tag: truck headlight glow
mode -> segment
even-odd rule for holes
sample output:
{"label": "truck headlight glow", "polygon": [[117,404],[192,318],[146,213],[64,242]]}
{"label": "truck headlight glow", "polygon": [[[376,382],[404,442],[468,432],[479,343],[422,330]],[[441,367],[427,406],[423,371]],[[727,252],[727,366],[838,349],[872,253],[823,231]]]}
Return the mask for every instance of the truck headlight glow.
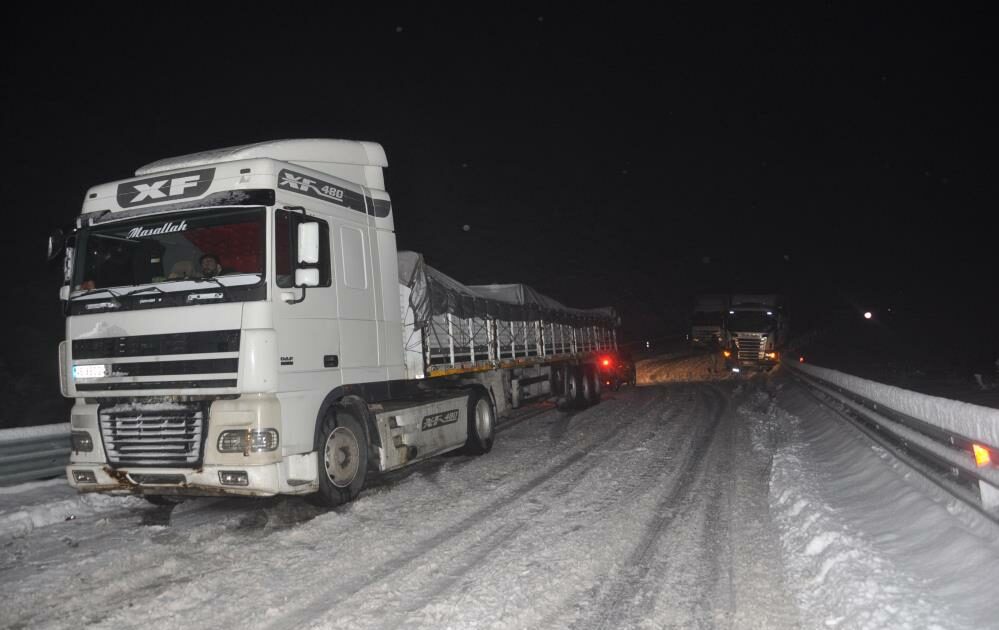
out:
{"label": "truck headlight glow", "polygon": [[218,440],[217,449],[220,453],[236,453],[241,452],[247,455],[251,452],[263,452],[277,450],[279,442],[279,435],[276,429],[266,429],[264,430],[228,430],[221,433]]}
{"label": "truck headlight glow", "polygon": [[92,452],[94,447],[93,441],[89,433],[85,431],[73,431],[71,434],[72,446],[74,451],[79,452]]}

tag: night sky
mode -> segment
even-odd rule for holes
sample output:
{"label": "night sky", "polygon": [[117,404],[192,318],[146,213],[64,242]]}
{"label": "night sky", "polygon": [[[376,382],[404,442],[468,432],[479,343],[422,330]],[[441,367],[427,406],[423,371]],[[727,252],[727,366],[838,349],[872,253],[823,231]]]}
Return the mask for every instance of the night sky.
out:
{"label": "night sky", "polygon": [[44,263],[45,240],[50,229],[72,222],[90,185],[131,176],[137,166],[168,156],[279,138],[328,137],[378,141],[386,148],[399,247],[423,252],[428,262],[465,283],[524,282],[574,307],[617,306],[629,339],[683,334],[692,295],[701,292],[785,292],[799,331],[856,309],[888,309],[941,335],[949,327],[980,331],[985,344],[995,345],[996,228],[995,24],[967,9],[923,13],[811,5],[808,13],[780,13],[765,5],[749,5],[735,13],[718,4],[702,12],[681,4],[652,14],[616,5],[589,13],[546,5],[526,11],[438,10],[359,10],[202,4],[161,6],[153,13],[92,8],[90,12],[9,14],[4,45],[3,125],[7,227],[3,230],[9,293],[20,305],[5,313],[19,340],[5,351],[8,370],[17,359],[16,344],[48,345],[53,363],[61,329],[58,263]]}

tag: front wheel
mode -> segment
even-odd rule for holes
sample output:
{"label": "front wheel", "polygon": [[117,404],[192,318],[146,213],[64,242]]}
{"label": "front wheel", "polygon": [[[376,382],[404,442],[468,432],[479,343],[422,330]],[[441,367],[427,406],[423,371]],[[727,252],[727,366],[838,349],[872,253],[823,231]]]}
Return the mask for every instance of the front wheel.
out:
{"label": "front wheel", "polygon": [[351,501],[357,497],[365,483],[368,461],[368,450],[364,431],[362,426],[350,410],[338,407],[325,418],[322,428],[322,436],[318,458],[319,490],[315,496],[316,502],[327,507],[335,507]]}

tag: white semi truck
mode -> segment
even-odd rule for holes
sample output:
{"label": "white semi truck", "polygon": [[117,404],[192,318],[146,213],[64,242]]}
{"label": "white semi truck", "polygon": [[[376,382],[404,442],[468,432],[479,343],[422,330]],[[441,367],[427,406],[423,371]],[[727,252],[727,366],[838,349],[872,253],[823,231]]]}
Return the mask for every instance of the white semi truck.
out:
{"label": "white semi truck", "polygon": [[81,492],[135,493],[160,503],[185,495],[310,495],[330,507],[356,498],[370,472],[391,470],[452,450],[482,455],[492,448],[497,420],[529,398],[555,397],[562,408],[597,403],[601,386],[595,365],[600,352],[616,348],[617,316],[612,309],[572,309],[519,284],[469,288],[425,264],[420,254],[397,252],[390,199],[384,184],[385,153],[378,143],[308,138],[267,142],[161,160],[138,169],[135,177],[90,188],[74,228],[50,238],[50,257],[65,251],[65,279],[60,295],[66,312],[66,336],[59,349],[62,393],[76,400],[71,412],[72,453],[66,477]]}
{"label": "white semi truck", "polygon": [[723,342],[724,334],[723,323],[729,299],[729,295],[719,294],[703,294],[695,297],[694,306],[691,318],[691,327],[690,340],[692,345],[696,347],[710,347],[719,348]]}
{"label": "white semi truck", "polygon": [[778,363],[787,340],[788,318],[785,312],[781,296],[773,294],[733,294],[726,315],[724,328],[727,339],[724,351],[727,368],[737,371],[747,368],[762,369],[770,369]]}

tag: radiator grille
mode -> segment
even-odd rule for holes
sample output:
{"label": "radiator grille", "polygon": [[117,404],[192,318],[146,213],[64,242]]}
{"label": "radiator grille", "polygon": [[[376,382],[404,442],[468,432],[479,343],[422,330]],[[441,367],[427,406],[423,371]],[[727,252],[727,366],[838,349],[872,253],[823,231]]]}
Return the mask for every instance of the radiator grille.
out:
{"label": "radiator grille", "polygon": [[203,403],[152,402],[148,403],[131,403],[100,407],[99,418],[103,440],[109,462],[116,466],[136,465],[141,466],[167,466],[190,467],[201,463],[207,413]]}
{"label": "radiator grille", "polygon": [[754,360],[762,358],[761,349],[761,340],[758,338],[740,338],[737,340],[738,354],[738,359]]}

